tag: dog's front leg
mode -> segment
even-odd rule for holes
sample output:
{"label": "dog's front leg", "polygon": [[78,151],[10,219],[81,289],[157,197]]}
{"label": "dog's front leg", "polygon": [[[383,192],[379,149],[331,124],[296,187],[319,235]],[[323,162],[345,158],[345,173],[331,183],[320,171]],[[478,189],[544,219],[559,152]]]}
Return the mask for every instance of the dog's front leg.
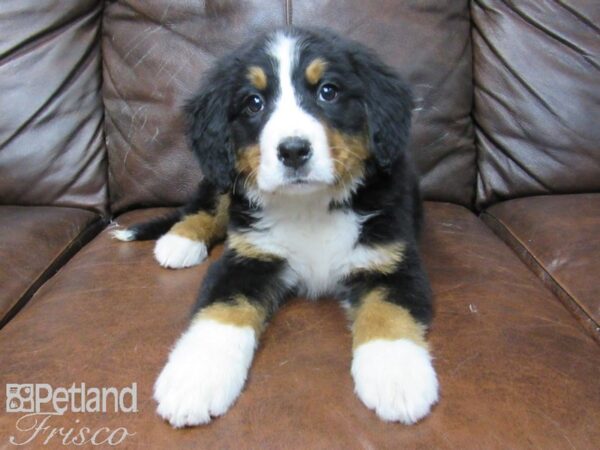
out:
{"label": "dog's front leg", "polygon": [[355,383],[355,392],[367,407],[374,410],[381,419],[411,424],[426,416],[438,398],[438,383],[425,337],[426,328],[431,316],[431,304],[428,283],[420,264],[416,250],[408,248],[397,267],[382,266],[354,278],[350,285],[350,311],[352,319],[353,357],[351,372]]}
{"label": "dog's front leg", "polygon": [[155,384],[154,397],[158,404],[157,413],[176,427],[191,426],[210,422],[212,417],[224,414],[233,404],[241,392],[262,330],[268,318],[276,308],[285,294],[285,288],[278,279],[283,264],[278,258],[257,254],[255,258],[243,256],[230,247],[219,260],[211,266],[206,278],[190,325],[177,342]]}

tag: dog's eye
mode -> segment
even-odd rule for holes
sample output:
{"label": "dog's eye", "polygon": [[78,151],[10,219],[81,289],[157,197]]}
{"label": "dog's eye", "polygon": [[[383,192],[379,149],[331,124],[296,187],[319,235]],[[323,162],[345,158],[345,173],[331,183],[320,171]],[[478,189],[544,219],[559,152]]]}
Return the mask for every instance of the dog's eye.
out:
{"label": "dog's eye", "polygon": [[260,96],[256,95],[250,95],[245,99],[244,104],[244,112],[249,115],[255,114],[259,112],[264,108],[264,104],[263,100]]}
{"label": "dog's eye", "polygon": [[320,87],[318,94],[318,99],[327,102],[331,102],[336,98],[338,94],[338,89],[336,85],[330,84],[325,84]]}

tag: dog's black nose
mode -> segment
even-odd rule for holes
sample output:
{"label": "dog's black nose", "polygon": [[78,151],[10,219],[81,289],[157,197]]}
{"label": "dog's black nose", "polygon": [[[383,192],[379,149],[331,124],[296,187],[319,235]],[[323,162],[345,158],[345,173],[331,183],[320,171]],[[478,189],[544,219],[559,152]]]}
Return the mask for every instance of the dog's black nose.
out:
{"label": "dog's black nose", "polygon": [[305,139],[297,137],[291,137],[283,140],[278,146],[278,157],[286,167],[297,169],[306,163],[310,158],[312,153],[310,143]]}

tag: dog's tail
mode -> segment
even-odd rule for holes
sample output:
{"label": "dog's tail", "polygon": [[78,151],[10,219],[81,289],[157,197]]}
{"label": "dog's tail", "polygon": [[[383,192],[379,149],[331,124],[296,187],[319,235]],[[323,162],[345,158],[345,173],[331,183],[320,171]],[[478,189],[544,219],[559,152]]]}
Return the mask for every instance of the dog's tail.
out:
{"label": "dog's tail", "polygon": [[152,240],[157,239],[168,232],[170,228],[182,218],[182,211],[178,210],[169,214],[144,222],[133,225],[127,228],[114,230],[111,234],[116,239],[123,241],[135,241]]}

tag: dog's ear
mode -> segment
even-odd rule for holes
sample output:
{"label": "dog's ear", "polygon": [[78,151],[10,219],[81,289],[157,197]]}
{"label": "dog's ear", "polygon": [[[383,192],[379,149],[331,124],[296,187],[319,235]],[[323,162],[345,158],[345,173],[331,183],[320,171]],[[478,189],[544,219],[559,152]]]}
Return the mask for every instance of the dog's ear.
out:
{"label": "dog's ear", "polygon": [[184,110],[186,117],[186,131],[188,140],[192,150],[198,159],[204,176],[223,193],[230,188],[234,176],[235,154],[229,117],[229,111],[232,94],[232,84],[229,79],[231,72],[227,71],[223,63],[219,64],[208,73],[206,78],[197,94],[186,103]]}
{"label": "dog's ear", "polygon": [[411,113],[413,105],[411,93],[407,85],[393,69],[386,65],[371,51],[357,44],[350,53],[356,73],[362,81],[365,88],[364,104],[366,111],[371,150],[378,165],[386,171],[390,171],[394,163],[404,152],[408,143],[411,121]]}

